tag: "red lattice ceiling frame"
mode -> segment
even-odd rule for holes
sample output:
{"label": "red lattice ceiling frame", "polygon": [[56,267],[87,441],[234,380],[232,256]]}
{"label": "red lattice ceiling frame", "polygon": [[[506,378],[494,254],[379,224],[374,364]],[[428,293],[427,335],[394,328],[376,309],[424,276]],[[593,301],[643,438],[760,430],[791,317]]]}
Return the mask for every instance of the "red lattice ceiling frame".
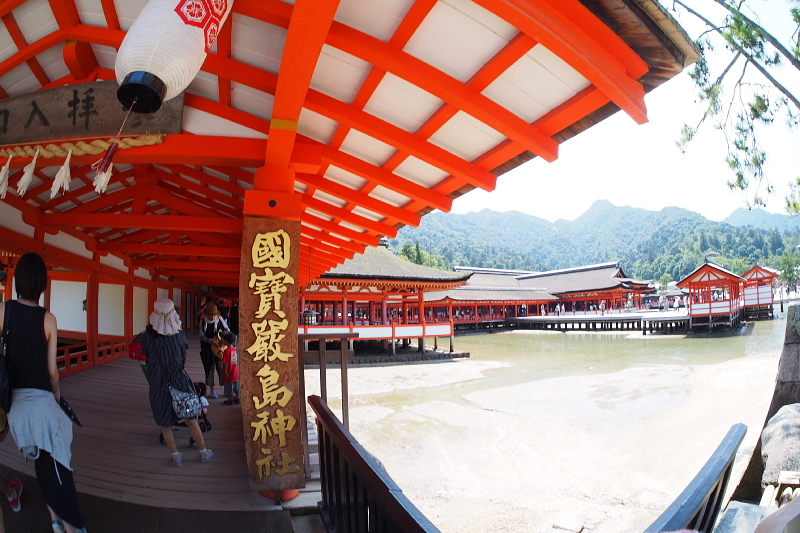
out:
{"label": "red lattice ceiling frame", "polygon": [[[317,34],[317,49],[320,39],[355,55],[368,56],[380,64],[372,69],[351,106],[310,89],[303,100],[292,96],[306,91],[319,51],[307,55],[307,43],[299,39],[286,52],[302,58],[303,75],[286,76],[284,82],[275,75],[231,59],[231,24],[225,26],[219,37],[217,54],[210,55],[203,69],[219,78],[220,103],[187,94],[187,104],[263,132],[269,132],[272,123],[230,107],[230,88],[232,80],[274,95],[283,82],[291,89],[276,98],[276,119],[295,120],[304,106],[341,123],[330,146],[324,148],[323,165],[317,174],[299,173],[298,180],[309,188],[303,200],[308,207],[333,218],[329,222],[310,214],[304,216],[305,242],[326,244],[317,259],[305,259],[323,267],[338,261],[366,245],[374,245],[380,233],[391,234],[396,224],[419,224],[419,212],[430,207],[449,210],[452,200],[447,196],[468,185],[492,189],[496,178],[488,172],[532,147],[527,139],[547,139],[612,100],[639,121],[644,120],[643,89],[634,80],[643,74],[643,62],[576,0],[551,0],[544,4],[521,0],[477,2],[523,31],[466,83],[460,86],[434,72],[435,88],[413,76],[413,61],[399,53],[370,56],[372,45],[403,49],[437,1],[417,0],[387,45],[334,22],[328,35]],[[483,116],[488,125],[510,134],[511,139],[469,163],[426,141],[461,108],[485,104],[479,93],[539,41],[560,54],[595,84],[533,124],[521,125],[518,120]],[[48,80],[34,56],[52,47],[72,40],[118,48],[123,37],[113,0],[100,0],[109,28],[82,26],[73,0],[49,0],[60,30],[29,44],[15,26],[12,11],[25,0],[8,0],[0,5],[0,12],[19,51],[0,65],[0,76],[26,62],[44,87],[86,80],[85,65],[97,64],[88,47],[75,48],[76,58],[67,64],[72,74],[58,80]],[[464,89],[460,106],[445,103],[417,132],[409,133],[365,113],[363,108],[389,70],[431,92],[445,91],[445,97]],[[143,163],[150,157],[161,157],[162,165],[178,165],[168,177],[158,173],[163,196],[180,198],[170,203],[183,202],[207,210],[227,201],[207,188],[202,190],[179,175],[194,172],[193,177],[212,178],[198,169],[180,170],[180,166],[208,153],[206,148],[192,152],[190,136],[176,136],[160,147],[136,150],[126,162]],[[338,150],[351,127],[368,133],[400,149],[380,168]],[[410,156],[417,157],[453,174],[430,191],[391,172]],[[233,11],[282,27],[289,27],[294,7],[279,1],[238,0]],[[267,157],[287,162],[295,139],[314,145],[312,140],[278,129],[270,132],[274,142],[265,144]],[[331,163],[369,180],[361,191],[350,191],[323,176]],[[76,202],[75,213],[100,207],[114,211],[114,204],[75,201],[85,193],[77,191],[40,205],[41,210],[53,210],[66,201]],[[400,209],[368,195],[380,185],[412,199]],[[316,189],[349,200],[343,209],[312,197]],[[388,217],[381,224],[351,213],[358,205]],[[257,166],[225,158],[205,163],[209,166],[230,165]],[[143,212],[141,199],[115,204],[136,211]],[[241,196],[236,200],[228,199],[226,215],[235,215]],[[112,79],[114,73],[97,67],[92,76]],[[363,234],[338,225],[342,221],[367,229]],[[127,174],[115,176],[114,181],[130,189]],[[325,241],[320,233],[333,232],[353,241],[333,237]],[[220,157],[226,150],[220,146],[209,159]],[[231,195],[244,192],[228,184]],[[24,204],[29,212],[31,205],[18,199],[11,204]],[[74,162],[82,166],[90,162],[88,157]],[[171,159],[164,160],[165,151],[171,151]],[[18,168],[27,162],[20,160],[13,165]],[[78,179],[89,183],[84,172]],[[44,192],[44,183],[36,191]]]}

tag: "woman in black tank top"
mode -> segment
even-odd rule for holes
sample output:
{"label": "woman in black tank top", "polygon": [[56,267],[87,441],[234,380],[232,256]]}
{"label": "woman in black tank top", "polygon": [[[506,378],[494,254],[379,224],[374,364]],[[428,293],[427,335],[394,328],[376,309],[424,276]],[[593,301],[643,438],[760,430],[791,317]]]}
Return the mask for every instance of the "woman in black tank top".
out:
{"label": "woman in black tank top", "polygon": [[40,489],[51,516],[54,532],[85,533],[84,523],[77,496],[71,466],[72,422],[59,407],[60,394],[58,370],[56,364],[57,340],[57,324],[55,316],[37,304],[47,285],[47,269],[43,259],[38,254],[28,253],[21,257],[16,266],[15,286],[19,299],[0,304],[0,322],[7,321],[6,343],[9,372],[14,389],[11,408],[8,414],[10,431],[18,447],[26,456],[35,460],[35,470]]}

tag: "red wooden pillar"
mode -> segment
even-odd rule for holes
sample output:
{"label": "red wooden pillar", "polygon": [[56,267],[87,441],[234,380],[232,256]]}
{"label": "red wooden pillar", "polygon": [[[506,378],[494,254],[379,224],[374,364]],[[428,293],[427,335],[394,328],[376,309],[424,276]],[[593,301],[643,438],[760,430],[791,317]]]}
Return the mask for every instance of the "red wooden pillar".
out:
{"label": "red wooden pillar", "polygon": [[99,282],[98,275],[96,270],[92,270],[88,273],[87,286],[86,311],[87,342],[89,358],[93,365],[97,364],[97,358],[98,338],[99,334],[98,329],[99,325],[98,321],[99,315]]}
{"label": "red wooden pillar", "polygon": [[350,323],[348,316],[349,307],[348,304],[348,299],[346,293],[343,296],[341,305],[342,313],[342,325],[348,326]]}
{"label": "red wooden pillar", "polygon": [[303,364],[298,354],[298,328],[300,229],[300,196],[294,193],[294,173],[287,168],[264,166],[257,171],[253,190],[245,193],[242,254],[240,266],[240,364],[243,425],[250,482],[253,489],[275,491],[305,487],[304,445],[305,403],[300,385]]}
{"label": "red wooden pillar", "polygon": [[382,295],[381,306],[381,321],[383,325],[387,325],[389,323],[388,320],[387,302],[388,296],[385,290]]}
{"label": "red wooden pillar", "polygon": [[419,324],[425,324],[426,322],[424,302],[424,294],[421,290],[418,294],[419,302],[418,301]]}

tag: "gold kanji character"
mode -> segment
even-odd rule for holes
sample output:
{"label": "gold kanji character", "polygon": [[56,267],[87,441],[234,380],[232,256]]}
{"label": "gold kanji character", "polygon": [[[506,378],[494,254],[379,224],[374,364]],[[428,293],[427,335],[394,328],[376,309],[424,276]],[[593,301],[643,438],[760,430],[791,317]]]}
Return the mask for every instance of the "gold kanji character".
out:
{"label": "gold kanji character", "polygon": [[281,452],[281,461],[278,461],[277,465],[272,465],[278,467],[275,471],[278,475],[282,476],[286,474],[294,473],[299,472],[300,468],[295,463],[295,459],[290,456],[287,452]]}
{"label": "gold kanji character", "polygon": [[255,429],[253,440],[254,441],[261,439],[262,444],[266,444],[269,437],[273,436],[272,429],[269,423],[270,419],[269,418],[271,414],[268,410],[257,414],[257,417],[262,420],[249,424]]}
{"label": "gold kanji character", "polygon": [[282,229],[274,232],[259,233],[255,236],[251,251],[254,268],[268,268],[273,267],[284,268],[288,267],[291,257],[291,237]]}
{"label": "gold kanji character", "polygon": [[293,392],[288,389],[287,387],[274,385],[268,387],[262,380],[262,397],[253,396],[254,405],[257,410],[260,410],[269,405],[270,406],[277,404],[284,408],[287,405],[293,396]]}
{"label": "gold kanji character", "polygon": [[277,409],[274,417],[270,418],[271,413],[268,411],[258,413],[257,416],[261,420],[257,422],[251,422],[250,426],[256,429],[253,441],[261,440],[262,444],[267,444],[267,438],[277,435],[279,438],[279,446],[286,447],[286,433],[292,430],[296,424],[296,418],[291,415],[286,415],[281,409]]}
{"label": "gold kanji character", "polygon": [[292,430],[296,423],[296,418],[291,415],[285,415],[282,409],[278,409],[275,416],[270,421],[272,428],[272,434],[279,436],[279,446],[284,447],[286,446],[286,433]]}
{"label": "gold kanji character", "polygon": [[255,314],[256,318],[264,318],[272,309],[281,318],[285,318],[285,313],[282,309],[281,300],[281,294],[287,292],[287,285],[293,285],[295,282],[294,278],[285,272],[273,274],[271,269],[265,268],[265,275],[261,277],[252,272],[249,284],[249,288],[255,288],[253,294],[260,297],[259,307]]}
{"label": "gold kanji character", "polygon": [[262,386],[262,397],[253,396],[254,405],[257,410],[261,410],[268,405],[275,405],[276,403],[282,407],[286,406],[293,396],[292,392],[284,386],[279,386],[278,383],[281,375],[267,364],[265,364],[256,374]]}
{"label": "gold kanji character", "polygon": [[271,477],[271,469],[276,465],[273,461],[274,457],[270,448],[262,448],[261,451],[265,456],[264,458],[254,461],[258,468],[259,479],[263,479],[265,477]]}
{"label": "gold kanji character", "polygon": [[286,363],[294,355],[290,353],[282,353],[280,343],[286,336],[282,332],[286,330],[289,324],[288,320],[276,321],[266,319],[259,323],[251,323],[251,326],[256,336],[255,341],[246,351],[254,356],[253,361],[264,360],[273,361],[277,359]]}

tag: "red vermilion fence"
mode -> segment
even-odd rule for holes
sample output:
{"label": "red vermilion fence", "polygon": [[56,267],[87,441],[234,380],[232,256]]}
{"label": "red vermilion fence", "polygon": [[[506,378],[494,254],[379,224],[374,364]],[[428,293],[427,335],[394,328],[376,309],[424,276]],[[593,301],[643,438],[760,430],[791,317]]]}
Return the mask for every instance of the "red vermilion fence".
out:
{"label": "red vermilion fence", "polygon": [[97,340],[96,347],[93,354],[89,349],[85,333],[59,331],[59,346],[57,350],[56,362],[60,377],[62,377],[117,359],[126,355],[128,350],[124,337],[120,336],[100,335]]}

